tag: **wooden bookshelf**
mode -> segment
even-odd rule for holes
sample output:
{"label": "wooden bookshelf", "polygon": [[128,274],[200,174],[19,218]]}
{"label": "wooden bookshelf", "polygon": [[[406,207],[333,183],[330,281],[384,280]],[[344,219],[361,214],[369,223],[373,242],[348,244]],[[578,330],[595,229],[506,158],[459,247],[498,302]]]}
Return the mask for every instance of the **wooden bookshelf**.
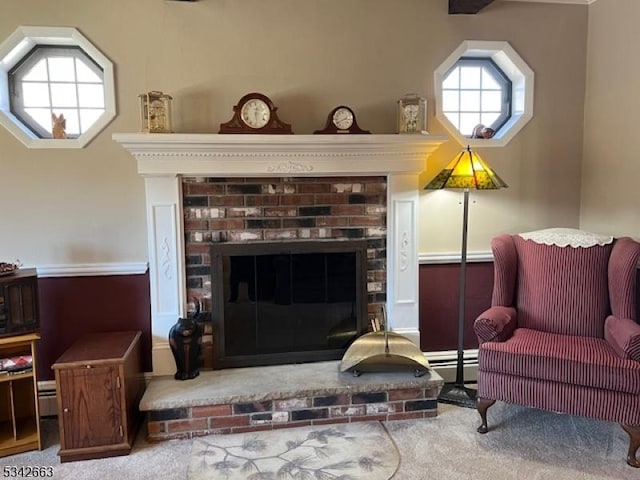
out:
{"label": "wooden bookshelf", "polygon": [[37,391],[36,368],[36,343],[40,336],[35,333],[16,336],[0,338],[0,358],[8,358],[21,355],[32,355],[33,368],[29,371],[16,374],[0,374],[0,457],[31,450],[41,449],[41,441]]}

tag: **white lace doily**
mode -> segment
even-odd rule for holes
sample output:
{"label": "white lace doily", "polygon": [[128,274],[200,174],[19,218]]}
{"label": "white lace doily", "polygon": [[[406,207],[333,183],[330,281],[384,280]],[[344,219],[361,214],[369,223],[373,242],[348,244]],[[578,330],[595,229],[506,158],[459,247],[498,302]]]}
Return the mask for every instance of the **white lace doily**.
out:
{"label": "white lace doily", "polygon": [[582,247],[586,248],[598,245],[601,246],[609,244],[613,242],[613,236],[602,235],[569,228],[551,228],[547,229],[517,234],[522,238],[526,240],[530,240],[540,244],[551,245],[562,247],[570,246],[574,248]]}

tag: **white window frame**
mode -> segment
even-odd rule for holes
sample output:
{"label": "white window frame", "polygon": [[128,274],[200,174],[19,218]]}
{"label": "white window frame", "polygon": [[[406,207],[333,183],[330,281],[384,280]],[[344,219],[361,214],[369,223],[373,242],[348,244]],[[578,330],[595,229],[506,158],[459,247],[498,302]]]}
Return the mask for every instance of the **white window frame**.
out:
{"label": "white window frame", "polygon": [[[0,46],[0,123],[28,148],[83,148],[116,117],[115,86],[113,64],[87,39],[77,29],[70,27],[34,27],[20,26]],[[47,45],[78,46],[103,69],[104,79],[105,111],[91,127],[76,138],[70,139],[44,139],[39,137],[11,112],[8,72],[32,50],[36,45]]]}
{"label": "white window frame", "polygon": [[[532,70],[509,44],[503,41],[480,41],[468,40],[462,42],[459,47],[434,71],[434,80],[436,117],[454,138],[463,146],[478,147],[501,147],[507,145],[512,138],[524,127],[533,116],[534,94],[534,74]],[[442,109],[442,85],[447,72],[463,57],[491,58],[510,80],[512,84],[511,99],[511,118],[489,139],[475,139],[462,135],[458,130],[447,118]]]}

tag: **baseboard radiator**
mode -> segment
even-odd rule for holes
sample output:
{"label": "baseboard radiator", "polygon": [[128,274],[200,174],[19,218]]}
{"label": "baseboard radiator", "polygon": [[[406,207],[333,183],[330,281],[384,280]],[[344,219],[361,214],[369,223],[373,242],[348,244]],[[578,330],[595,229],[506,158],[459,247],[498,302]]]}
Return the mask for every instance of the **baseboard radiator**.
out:
{"label": "baseboard radiator", "polygon": [[57,416],[57,402],[55,381],[50,380],[48,381],[39,381],[38,384],[39,411],[40,417],[44,417]]}

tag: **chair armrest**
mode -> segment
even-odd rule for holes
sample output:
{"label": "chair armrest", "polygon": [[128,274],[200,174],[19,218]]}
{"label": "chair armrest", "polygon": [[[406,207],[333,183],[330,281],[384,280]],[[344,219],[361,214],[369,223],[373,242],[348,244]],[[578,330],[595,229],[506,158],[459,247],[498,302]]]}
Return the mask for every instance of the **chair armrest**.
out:
{"label": "chair armrest", "polygon": [[618,355],[622,358],[632,359],[640,362],[640,325],[633,321],[627,318],[621,318],[611,315],[606,318],[604,334],[605,339]]}
{"label": "chair armrest", "polygon": [[497,306],[493,306],[477,317],[474,323],[474,329],[480,343],[491,341],[504,341],[511,337],[516,326],[516,313],[515,308],[511,307]]}

